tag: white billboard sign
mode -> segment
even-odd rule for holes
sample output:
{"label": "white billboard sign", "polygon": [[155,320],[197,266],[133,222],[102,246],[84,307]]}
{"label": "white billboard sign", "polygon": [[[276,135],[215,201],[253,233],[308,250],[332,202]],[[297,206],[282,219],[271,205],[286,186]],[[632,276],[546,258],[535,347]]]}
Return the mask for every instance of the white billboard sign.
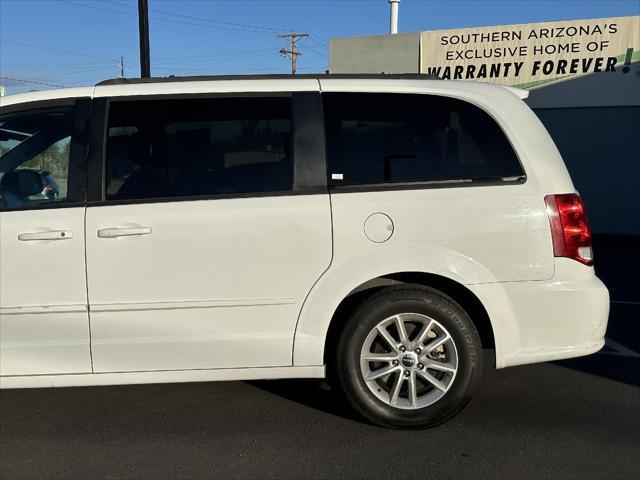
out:
{"label": "white billboard sign", "polygon": [[602,72],[629,71],[631,62],[640,60],[640,16],[539,23],[421,32],[421,73],[432,74],[444,79],[454,79],[484,81],[526,88],[530,88],[564,78]]}

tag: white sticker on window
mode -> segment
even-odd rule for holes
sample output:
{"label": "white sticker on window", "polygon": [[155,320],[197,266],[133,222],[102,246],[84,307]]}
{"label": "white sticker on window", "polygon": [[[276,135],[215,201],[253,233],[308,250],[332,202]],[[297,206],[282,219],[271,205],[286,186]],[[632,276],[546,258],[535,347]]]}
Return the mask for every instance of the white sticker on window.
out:
{"label": "white sticker on window", "polygon": [[342,180],[344,179],[344,175],[341,173],[333,173],[331,176],[332,180]]}

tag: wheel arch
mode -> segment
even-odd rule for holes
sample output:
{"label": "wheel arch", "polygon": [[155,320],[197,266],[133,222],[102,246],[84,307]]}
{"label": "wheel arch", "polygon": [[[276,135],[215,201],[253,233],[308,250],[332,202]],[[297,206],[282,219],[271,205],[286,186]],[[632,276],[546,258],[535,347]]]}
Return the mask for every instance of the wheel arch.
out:
{"label": "wheel arch", "polygon": [[488,312],[478,297],[464,285],[452,279],[437,274],[413,271],[415,272],[399,272],[383,275],[369,280],[352,289],[347,296],[342,299],[331,318],[324,344],[324,364],[333,356],[338,337],[350,313],[369,296],[380,289],[390,285],[407,284],[415,284],[433,288],[442,292],[449,296],[467,312],[479,333],[483,348],[495,349],[495,335]]}

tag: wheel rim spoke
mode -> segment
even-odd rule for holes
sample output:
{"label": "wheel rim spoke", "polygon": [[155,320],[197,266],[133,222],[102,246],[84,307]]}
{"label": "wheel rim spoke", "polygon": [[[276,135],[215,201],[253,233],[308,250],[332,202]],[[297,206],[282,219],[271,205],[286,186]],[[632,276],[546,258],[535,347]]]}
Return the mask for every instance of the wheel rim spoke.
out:
{"label": "wheel rim spoke", "polygon": [[411,406],[415,408],[417,405],[417,390],[416,371],[412,371],[408,379],[408,385],[409,401]]}
{"label": "wheel rim spoke", "polygon": [[399,352],[398,344],[397,343],[391,336],[384,326],[379,326],[378,325],[377,330],[380,336],[382,336],[387,343],[395,352]]}
{"label": "wheel rim spoke", "polygon": [[397,354],[393,352],[388,353],[370,353],[366,354],[362,357],[364,361],[377,362],[391,362],[397,359]]}
{"label": "wheel rim spoke", "polygon": [[400,315],[395,316],[395,321],[399,336],[400,339],[400,343],[405,346],[409,344],[408,336],[406,330],[404,323],[404,322],[400,316]]}
{"label": "wheel rim spoke", "polygon": [[439,371],[447,373],[455,373],[457,370],[452,364],[430,360],[424,360],[425,368]]}
{"label": "wheel rim spoke", "polygon": [[441,337],[434,340],[425,346],[424,349],[426,353],[430,353],[434,350],[448,341],[451,337],[447,334],[446,334]]}
{"label": "wheel rim spoke", "polygon": [[391,394],[390,397],[390,402],[391,404],[395,404],[397,403],[401,388],[404,381],[404,378],[402,372],[398,371],[398,374],[396,375],[396,379],[392,388]]}
{"label": "wheel rim spoke", "polygon": [[391,366],[384,367],[370,372],[367,378],[369,380],[374,380],[384,376],[395,371],[399,369],[399,367],[391,365]]}
{"label": "wheel rim spoke", "polygon": [[430,383],[439,390],[443,392],[445,392],[447,389],[446,385],[432,375],[426,371],[418,371],[418,372],[423,379]]}
{"label": "wheel rim spoke", "polygon": [[414,342],[412,349],[422,345],[426,339],[429,332],[430,332],[433,325],[433,320],[429,320],[429,321],[421,331],[419,335]]}

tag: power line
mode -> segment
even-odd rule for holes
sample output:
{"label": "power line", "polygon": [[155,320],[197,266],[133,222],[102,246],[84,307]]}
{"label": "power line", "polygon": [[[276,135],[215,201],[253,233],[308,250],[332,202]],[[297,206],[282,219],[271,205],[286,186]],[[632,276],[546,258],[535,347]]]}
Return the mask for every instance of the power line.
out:
{"label": "power line", "polygon": [[[156,9],[149,9],[149,11],[163,15],[172,16],[178,18],[182,18],[200,21],[232,27],[236,27],[239,29],[259,30],[268,33],[273,33],[287,31],[293,32],[294,30],[290,29],[257,25],[242,23],[211,19],[209,18],[183,14]],[[111,0],[100,0],[104,3],[108,3],[129,8],[136,8],[121,1]]]}
{"label": "power line", "polygon": [[[235,27],[229,22],[230,25],[216,25],[217,21],[209,19],[204,19],[200,17],[196,17],[172,13],[170,12],[161,13],[159,14],[183,18],[187,18],[196,19],[200,22],[208,22],[206,24],[160,17],[156,16],[149,16],[150,19],[164,22],[196,26],[214,29],[244,31],[248,32],[273,34],[274,32],[285,31],[291,31],[286,29],[277,29],[269,30],[270,27],[258,28]],[[137,17],[138,15],[135,13],[103,6],[92,5],[68,0],[58,0],[59,2],[66,3],[71,5],[117,13],[124,15]],[[164,12],[153,9],[149,9],[155,13]],[[238,26],[243,24],[234,24]]]}
{"label": "power line", "polygon": [[259,53],[248,55],[233,56],[219,57],[216,59],[207,59],[191,61],[184,61],[162,62],[158,64],[154,64],[154,69],[156,65],[168,67],[166,66],[178,66],[182,64],[192,65],[200,63],[204,63],[211,62],[217,60],[233,61],[237,60],[241,60],[250,58],[265,57],[271,57],[273,54],[273,50],[268,51],[270,52]]}
{"label": "power line", "polygon": [[58,87],[63,88],[66,86],[64,85],[56,84],[43,82],[35,81],[4,76],[0,76],[0,79],[22,83],[33,84],[47,86]]}
{"label": "power line", "polygon": [[310,37],[310,40],[314,41],[319,44],[326,47],[327,46],[329,46],[329,42],[322,38],[312,33],[311,33],[309,39]]}
{"label": "power line", "polygon": [[317,50],[312,47],[308,46],[304,47],[312,52],[325,57],[328,58],[328,55],[325,53]]}
{"label": "power line", "polygon": [[[293,32],[293,30],[268,26],[218,20],[155,9],[148,9],[156,14],[173,18],[150,17],[154,20],[216,29],[246,31],[256,33],[270,33],[288,31]],[[191,64],[219,60],[233,60],[263,56],[267,56],[271,49],[246,50],[247,55],[237,55],[244,52],[230,52],[229,54],[208,56],[204,55],[188,57],[183,56],[175,57],[175,61],[166,62],[173,57],[164,57],[165,62],[161,61],[158,69],[166,71],[182,70],[187,71],[208,70],[205,66],[201,69],[195,68],[181,67],[177,64],[186,63]],[[105,67],[86,69],[76,73],[81,73],[111,68],[109,65],[117,65],[120,75],[125,65],[133,67],[140,64],[132,62],[125,62],[121,59],[109,58],[72,51],[53,48],[46,46],[9,40],[0,40],[4,43],[13,45],[29,47],[62,54],[77,56],[101,61],[97,62],[74,65],[85,65],[89,67],[103,65]],[[114,0],[99,0],[101,5],[93,5],[71,0],[58,0],[59,2],[81,7],[103,10],[134,17],[138,17],[137,13],[120,9],[124,7],[135,10],[137,6]],[[296,70],[297,57],[302,54],[294,45],[300,37],[307,36],[318,45],[329,45],[325,40],[314,34],[292,34],[280,36],[284,38],[297,38],[291,44],[291,48],[284,48],[280,50],[280,54],[291,57],[292,63],[292,72]],[[30,64],[44,69],[46,64],[52,66],[59,65],[71,66],[75,64],[35,63]],[[25,80],[23,81],[50,86],[63,86],[58,84]],[[326,57],[327,55],[311,47],[307,47],[314,53]],[[66,72],[61,75],[71,75],[75,72]],[[106,4],[110,4],[118,8],[109,8]],[[16,66],[20,62],[14,62]]]}
{"label": "power line", "polygon": [[[112,68],[116,63],[115,59],[87,54],[68,50],[58,49],[31,43],[0,39],[0,42],[12,45],[21,46],[74,56],[88,58],[96,60],[100,60],[100,62],[89,62],[80,64],[76,63],[71,64],[67,63],[34,63],[24,62],[23,66],[20,62],[0,62],[4,65],[13,65],[22,68],[36,68],[49,70],[58,66],[65,66],[69,67],[78,66],[90,67],[74,72],[67,72],[56,74],[55,76],[62,76],[71,74],[104,70],[108,68]],[[62,86],[54,84],[46,84],[50,86]]]}
{"label": "power line", "polygon": [[107,60],[99,62],[84,62],[80,63],[58,62],[0,62],[2,65],[9,66],[14,66],[22,68],[36,67],[41,68],[57,68],[61,66],[69,67],[80,66],[94,66],[111,64],[113,62]]}
{"label": "power line", "polygon": [[20,46],[24,46],[55,52],[70,55],[78,56],[95,59],[112,62],[114,61],[114,59],[75,52],[66,50],[56,49],[44,46],[23,42],[16,42],[16,41],[0,39],[0,42]]}
{"label": "power line", "polygon": [[52,77],[56,79],[60,77],[69,76],[79,75],[85,73],[89,73],[107,70],[108,69],[113,69],[113,66],[110,67],[104,66],[103,67],[86,69],[79,70],[75,69],[71,71],[59,71],[46,76],[30,76],[30,79],[34,81],[46,80]]}
{"label": "power line", "polygon": [[269,48],[255,49],[237,51],[230,51],[224,54],[218,54],[212,55],[208,54],[186,55],[177,56],[161,57],[154,57],[154,61],[172,60],[176,59],[182,61],[194,61],[212,59],[212,60],[219,59],[227,57],[233,57],[238,55],[247,54],[251,54],[261,52],[273,52],[274,47]]}

